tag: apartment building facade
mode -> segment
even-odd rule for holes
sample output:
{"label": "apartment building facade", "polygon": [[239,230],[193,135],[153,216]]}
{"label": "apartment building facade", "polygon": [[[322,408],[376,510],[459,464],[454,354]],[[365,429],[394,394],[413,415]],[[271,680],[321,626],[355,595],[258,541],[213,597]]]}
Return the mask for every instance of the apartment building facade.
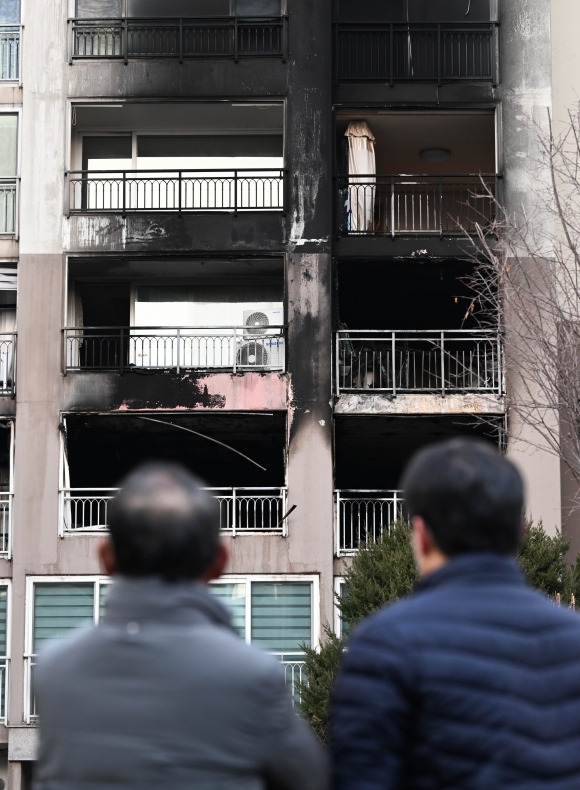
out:
{"label": "apartment building facade", "polygon": [[[31,0],[11,0],[0,5],[0,393],[0,772],[13,790],[28,786],[35,751],[34,662],[44,640],[101,615],[108,582],[100,573],[94,548],[106,529],[108,503],[123,475],[143,459],[173,459],[202,475],[217,497],[232,562],[214,592],[232,607],[240,635],[280,657],[290,685],[301,675],[301,643],[318,644],[323,624],[335,622],[334,593],[352,554],[400,513],[399,473],[414,450],[441,437],[479,434],[505,445],[505,376],[500,328],[483,331],[470,313],[466,280],[474,267],[465,237],[494,212],[488,189],[513,207],[529,200],[534,142],[521,121],[552,106],[551,37],[566,24],[539,0],[520,6],[517,0],[358,0],[70,0],[33,6]],[[527,475],[533,514],[549,525],[561,523],[561,475],[558,460],[523,443],[507,446]]]}

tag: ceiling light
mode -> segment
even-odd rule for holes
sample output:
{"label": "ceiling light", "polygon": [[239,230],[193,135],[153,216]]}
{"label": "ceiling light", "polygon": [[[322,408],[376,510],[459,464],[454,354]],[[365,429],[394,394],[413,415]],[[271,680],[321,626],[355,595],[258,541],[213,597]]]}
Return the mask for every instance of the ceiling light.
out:
{"label": "ceiling light", "polygon": [[451,155],[450,149],[440,148],[426,148],[421,150],[419,154],[421,159],[428,162],[436,163],[446,161]]}

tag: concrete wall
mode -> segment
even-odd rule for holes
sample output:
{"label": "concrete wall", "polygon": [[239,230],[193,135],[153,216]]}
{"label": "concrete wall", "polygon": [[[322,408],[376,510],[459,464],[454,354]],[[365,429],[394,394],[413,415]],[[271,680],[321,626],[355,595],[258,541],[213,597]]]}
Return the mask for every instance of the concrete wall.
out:
{"label": "concrete wall", "polygon": [[[550,218],[541,210],[546,197],[538,187],[537,163],[540,159],[537,135],[546,131],[552,102],[551,80],[550,5],[543,0],[504,0],[500,5],[501,38],[500,61],[501,82],[499,88],[501,107],[500,119],[503,179],[503,198],[506,209],[512,214],[523,212],[535,216],[535,223],[543,223],[550,230]],[[547,530],[552,530],[560,525],[561,504],[560,495],[560,471],[559,458],[538,446],[538,437],[528,425],[519,423],[517,417],[511,415],[508,453],[521,469],[526,481],[528,496],[528,513],[537,520],[541,518]],[[512,386],[512,397],[517,401],[517,374],[508,380],[508,386]],[[517,373],[517,360],[511,360],[516,368]]]}

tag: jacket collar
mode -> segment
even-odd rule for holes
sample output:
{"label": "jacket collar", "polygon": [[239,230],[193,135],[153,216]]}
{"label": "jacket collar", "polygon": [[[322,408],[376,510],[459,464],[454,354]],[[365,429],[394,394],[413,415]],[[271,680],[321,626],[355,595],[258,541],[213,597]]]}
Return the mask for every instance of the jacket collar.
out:
{"label": "jacket collar", "polygon": [[451,584],[459,581],[463,582],[467,580],[474,583],[482,582],[487,584],[491,581],[515,584],[525,584],[525,579],[514,557],[508,555],[491,552],[470,552],[453,557],[445,565],[422,579],[418,586],[418,590],[429,589],[445,584]]}
{"label": "jacket collar", "polygon": [[115,576],[106,596],[104,617],[100,621],[107,625],[126,625],[131,622],[139,624],[152,623],[160,623],[176,625],[190,625],[200,623],[212,623],[224,626],[234,631],[229,611],[209,590],[207,586],[199,582],[184,582],[168,583],[156,577],[138,577]]}

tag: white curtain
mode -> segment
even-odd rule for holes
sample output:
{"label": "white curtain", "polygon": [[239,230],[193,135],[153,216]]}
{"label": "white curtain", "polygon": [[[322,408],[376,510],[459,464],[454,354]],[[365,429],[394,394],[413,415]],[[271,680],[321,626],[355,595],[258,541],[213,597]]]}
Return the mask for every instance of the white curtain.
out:
{"label": "white curtain", "polygon": [[351,121],[348,126],[345,135],[348,139],[349,147],[349,231],[354,232],[372,230],[374,219],[374,208],[376,184],[375,138],[367,123],[363,121]]}

